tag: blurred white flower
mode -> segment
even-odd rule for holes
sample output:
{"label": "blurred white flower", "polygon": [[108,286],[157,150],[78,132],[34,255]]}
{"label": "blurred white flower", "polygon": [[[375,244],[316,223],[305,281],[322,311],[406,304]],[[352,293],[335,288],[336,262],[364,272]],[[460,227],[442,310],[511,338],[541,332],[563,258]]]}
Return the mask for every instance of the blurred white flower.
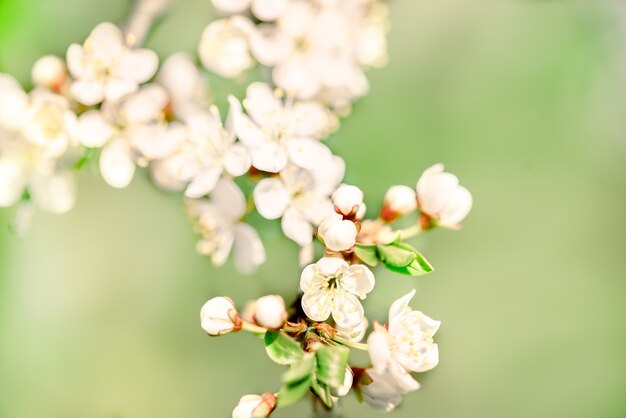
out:
{"label": "blurred white flower", "polygon": [[200,254],[210,256],[214,265],[219,266],[224,264],[233,249],[236,268],[243,273],[249,274],[254,272],[259,266],[265,262],[266,257],[263,244],[256,230],[240,220],[245,215],[246,207],[245,197],[234,181],[222,178],[217,183],[212,192],[210,201],[194,200],[188,200],[190,214],[194,217],[203,238],[197,245],[197,249]]}
{"label": "blurred white flower", "polygon": [[403,394],[419,389],[419,385],[410,374],[410,372],[425,372],[435,367],[439,362],[438,347],[433,341],[433,337],[439,328],[440,322],[432,319],[418,311],[413,311],[408,305],[415,293],[415,289],[392,303],[389,312],[389,322],[386,328],[374,323],[375,329],[368,338],[368,348],[373,368],[369,373],[374,382],[363,389],[369,404],[379,409],[391,410],[400,402]]}
{"label": "blurred white flower", "polygon": [[158,64],[158,57],[153,51],[146,49],[132,49],[127,46],[122,31],[112,23],[104,22],[95,27],[82,45],[72,43],[67,52],[67,63],[69,71],[74,79],[70,88],[70,93],[72,97],[82,104],[89,106],[99,104],[105,99],[115,101],[130,93],[136,91],[139,85],[151,79],[156,72]]}
{"label": "blurred white flower", "polygon": [[362,341],[367,331],[369,325],[368,320],[364,317],[362,321],[357,325],[353,327],[342,327],[338,325],[335,327],[338,332],[338,336],[349,341],[354,342],[358,342]]}
{"label": "blurred white flower", "polygon": [[276,401],[276,395],[272,393],[266,393],[261,395],[245,395],[239,400],[238,405],[233,409],[232,418],[267,418],[274,409]]}
{"label": "blurred white flower", "polygon": [[267,295],[256,300],[255,307],[255,312],[254,317],[256,322],[261,326],[270,329],[279,329],[284,325],[287,319],[287,313],[284,300],[280,295]]}
{"label": "blurred white flower", "polygon": [[299,167],[309,169],[324,166],[330,162],[332,154],[328,148],[319,141],[329,133],[335,125],[334,119],[327,109],[315,102],[283,102],[271,88],[265,83],[256,82],[249,85],[244,103],[247,115],[243,113],[240,103],[233,96],[229,98],[235,131],[240,141],[250,149],[253,166],[262,171],[277,173],[284,169],[290,161]]}
{"label": "blurred white flower", "polygon": [[266,219],[276,219],[282,217],[281,224],[284,234],[302,247],[306,247],[312,242],[314,230],[325,218],[333,213],[332,204],[327,194],[343,176],[343,161],[336,156],[327,167],[322,167],[323,175],[318,171],[308,171],[291,165],[282,171],[278,177],[267,178],[260,181],[254,189],[253,196],[257,211]]}
{"label": "blurred white flower", "polygon": [[0,73],[0,131],[16,132],[22,129],[24,122],[26,113],[29,106],[29,97],[15,78],[9,75]]}
{"label": "blurred white flower", "polygon": [[183,119],[193,113],[203,111],[209,107],[208,88],[208,81],[204,79],[190,54],[182,52],[178,52],[168,57],[162,64],[156,79],[166,90],[171,100],[171,110],[174,116]]}
{"label": "blurred white flower", "polygon": [[62,91],[67,79],[67,69],[63,60],[57,56],[51,55],[47,55],[38,59],[35,63],[31,71],[31,78],[34,85],[38,87],[42,87],[58,93]]}
{"label": "blurred white flower", "polygon": [[199,46],[198,52],[202,63],[205,68],[225,78],[235,78],[254,66],[255,62],[250,54],[248,44],[249,33],[253,30],[253,24],[249,19],[243,16],[233,16],[231,17],[217,20],[211,23],[204,29]]}
{"label": "blurred white flower", "polygon": [[259,62],[273,68],[273,79],[276,85],[282,88],[288,93],[302,99],[318,98],[337,107],[346,105],[367,92],[369,88],[368,82],[363,72],[363,67],[384,65],[386,61],[387,8],[378,0],[291,0],[280,13],[275,24],[260,25],[250,39],[252,52]]}
{"label": "blurred white flower", "polygon": [[200,312],[201,326],[209,335],[214,336],[223,335],[232,331],[240,330],[241,326],[241,321],[238,313],[233,301],[227,297],[215,297],[206,302],[202,307]]}
{"label": "blurred white flower", "polygon": [[289,0],[211,0],[214,6],[219,12],[230,14],[245,12],[250,7],[252,12],[258,19],[265,21],[270,21],[275,19],[283,13],[287,6]]}
{"label": "blurred white flower", "polygon": [[458,179],[454,174],[444,172],[444,164],[437,164],[424,171],[416,186],[418,202],[420,210],[436,221],[437,225],[452,228],[458,228],[460,223],[467,215],[470,211],[472,206],[472,197],[469,191],[464,187],[459,185]]}
{"label": "blurred white flower", "polygon": [[326,321],[331,314],[334,320],[340,327],[347,328],[358,326],[364,318],[364,310],[358,298],[363,298],[374,288],[375,280],[371,271],[365,265],[348,265],[343,259],[324,257],[317,262],[306,267],[301,274],[300,287],[304,293],[301,304],[304,311],[309,318],[315,321]]}
{"label": "blurred white flower", "polygon": [[417,210],[416,192],[411,188],[403,185],[394,185],[388,189],[385,195],[383,206],[381,210],[381,216],[385,221],[390,222],[401,216],[409,215]]}
{"label": "blurred white flower", "polygon": [[363,202],[364,196],[362,191],[357,187],[352,185],[342,184],[337,189],[332,196],[332,200],[336,211],[345,216],[354,216],[359,217],[360,212],[364,212],[364,208],[365,206]]}
{"label": "blurred white flower", "polygon": [[333,213],[324,220],[320,225],[318,229],[318,233],[327,248],[333,251],[346,251],[352,249],[355,245],[358,232],[355,223],[349,220],[344,220],[342,216],[336,213]]}

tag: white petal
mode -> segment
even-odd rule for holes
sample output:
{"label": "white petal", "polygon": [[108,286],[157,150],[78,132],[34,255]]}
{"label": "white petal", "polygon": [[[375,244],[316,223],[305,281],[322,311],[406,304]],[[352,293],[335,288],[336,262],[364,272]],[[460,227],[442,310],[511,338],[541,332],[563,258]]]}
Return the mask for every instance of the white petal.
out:
{"label": "white petal", "polygon": [[334,296],[333,301],[332,314],[333,318],[338,325],[345,328],[354,327],[360,324],[364,316],[364,310],[358,298],[352,294],[345,292],[339,292]]}
{"label": "white petal", "polygon": [[50,175],[49,173],[36,173],[32,176],[30,184],[30,190],[33,199],[39,208],[47,212],[58,214],[66,213],[73,208],[76,198],[76,188],[74,176],[69,172],[61,172]]}
{"label": "white petal", "polygon": [[398,388],[405,393],[415,391],[420,388],[420,384],[411,376],[409,372],[404,369],[401,365],[394,361],[391,361],[388,366],[388,370],[390,374],[393,378]]}
{"label": "white petal", "polygon": [[134,82],[129,80],[118,78],[111,78],[104,86],[104,95],[107,100],[114,102],[129,94],[134,92],[138,90],[138,85]]}
{"label": "white petal", "polygon": [[312,171],[312,173],[315,179],[315,191],[321,195],[326,196],[331,194],[337,187],[344,177],[345,171],[345,162],[340,156],[333,156],[330,162],[325,166],[321,166]]}
{"label": "white petal", "polygon": [[373,274],[367,266],[355,264],[349,267],[348,273],[343,276],[341,281],[342,287],[351,293],[361,297],[369,293],[373,290],[375,283],[375,279]]}
{"label": "white petal", "polygon": [[194,178],[185,191],[185,196],[191,198],[199,198],[208,194],[213,190],[219,179],[222,173],[222,168],[218,166],[214,167],[208,167],[204,169]]}
{"label": "white petal", "polygon": [[82,46],[77,44],[71,44],[67,51],[66,58],[68,69],[73,78],[79,79],[82,78],[85,72],[84,61],[84,51]]}
{"label": "white petal", "polygon": [[397,316],[402,315],[411,309],[409,308],[409,304],[411,300],[414,296],[416,292],[414,288],[413,290],[393,302],[389,310],[389,322]]}
{"label": "white petal", "polygon": [[395,380],[387,371],[378,373],[374,370],[368,369],[367,371],[368,375],[372,378],[373,382],[363,388],[363,393],[365,401],[367,405],[377,410],[385,412],[390,412],[398,406],[402,401],[404,392],[399,389]]}
{"label": "white petal", "polygon": [[244,216],[246,209],[246,199],[244,194],[234,181],[225,178],[221,178],[211,192],[211,202],[219,211],[222,217],[234,222],[239,220]]}
{"label": "white petal", "polygon": [[252,11],[255,16],[260,20],[269,21],[277,19],[280,15],[284,13],[288,5],[288,0],[252,0]]}
{"label": "white petal", "polygon": [[[155,84],[144,86],[131,96],[125,100],[121,110],[122,116],[127,122],[132,124],[152,122],[161,119],[161,114],[168,103],[168,95],[164,88]],[[133,89],[137,86],[133,84]]]}
{"label": "white petal", "polygon": [[95,105],[101,102],[104,98],[104,88],[102,84],[94,80],[75,80],[70,87],[70,93],[73,98],[79,102],[87,106]]}
{"label": "white petal", "polygon": [[147,49],[132,49],[122,55],[121,59],[114,70],[114,77],[130,81],[139,84],[146,82],[154,76],[158,67],[158,58],[155,52]]}
{"label": "white petal", "polygon": [[305,138],[292,138],[287,143],[287,148],[290,160],[298,166],[307,169],[313,169],[317,167],[323,167],[329,164],[332,158],[332,154],[328,147],[317,140]]}
{"label": "white petal", "polygon": [[19,161],[9,157],[9,158],[0,159],[0,207],[7,207],[13,205],[22,195],[25,185],[25,181],[23,168]]}
{"label": "white petal", "polygon": [[274,178],[268,178],[261,180],[254,190],[253,195],[257,211],[266,219],[276,219],[282,216],[290,201],[291,197],[283,182]]}
{"label": "white petal", "polygon": [[300,54],[295,54],[290,56],[287,60],[283,61],[275,67],[272,74],[274,83],[285,90],[288,94],[293,95],[301,99],[310,99],[320,92],[321,86],[315,77],[311,75],[311,71],[309,66],[309,62]]}
{"label": "white petal", "polygon": [[313,293],[305,293],[302,298],[301,305],[307,317],[314,321],[325,321],[330,316],[332,309],[332,299],[329,293],[325,292],[317,292]]}
{"label": "white petal", "polygon": [[238,137],[241,142],[248,147],[252,148],[260,146],[269,140],[266,134],[256,125],[252,121],[248,116],[244,114],[241,105],[237,99],[230,95],[229,100],[230,109],[229,118]]}
{"label": "white petal", "polygon": [[246,92],[246,97],[244,103],[245,109],[255,122],[262,127],[273,124],[277,116],[282,112],[283,108],[281,101],[277,98],[272,89],[267,83],[256,82],[248,85]]}
{"label": "white petal", "polygon": [[246,10],[250,5],[251,0],[211,0],[215,8],[219,11],[223,13],[231,14],[240,13]]}
{"label": "white petal", "polygon": [[245,274],[250,274],[255,272],[258,267],[265,262],[266,258],[265,249],[257,231],[249,225],[244,223],[240,223],[235,228],[234,257],[234,261],[239,271]]}
{"label": "white petal", "polygon": [[313,232],[313,227],[302,215],[297,209],[289,208],[284,213],[281,222],[282,229],[286,236],[302,246],[306,246],[312,242]]}
{"label": "white petal", "polygon": [[347,268],[348,266],[347,262],[342,259],[334,257],[322,257],[316,264],[316,266],[320,272],[322,274],[329,277],[333,277],[337,275],[339,271]]}
{"label": "white petal", "polygon": [[93,109],[95,110],[90,110],[80,115],[74,134],[75,138],[82,144],[87,147],[101,147],[110,139],[113,134],[114,130],[113,126],[107,122],[100,111]]}
{"label": "white petal", "polygon": [[268,141],[258,147],[251,150],[252,162],[253,166],[262,171],[273,173],[277,173],[283,170],[286,166],[288,162],[288,154],[284,147],[272,141]]}
{"label": "white petal", "polygon": [[273,66],[284,60],[292,48],[292,45],[289,38],[285,36],[281,31],[277,29],[275,25],[260,24],[251,31],[249,35],[250,50],[259,63],[268,66]]}
{"label": "white petal", "polygon": [[127,145],[122,140],[115,140],[103,148],[100,158],[100,171],[105,181],[114,188],[124,188],[128,186],[134,176],[135,166],[131,153]]}
{"label": "white petal", "polygon": [[471,211],[472,205],[472,197],[469,191],[465,187],[459,186],[442,212],[441,211],[439,224],[443,226],[451,226],[453,227],[459,224],[467,215]]}
{"label": "white petal", "polygon": [[389,346],[389,338],[387,333],[384,329],[372,332],[369,336],[367,342],[370,359],[374,370],[380,373],[384,372],[387,367],[387,365],[392,356]]}
{"label": "white petal", "polygon": [[230,146],[224,158],[223,164],[227,173],[235,177],[243,175],[251,168],[251,157],[248,149],[240,144],[235,144]]}

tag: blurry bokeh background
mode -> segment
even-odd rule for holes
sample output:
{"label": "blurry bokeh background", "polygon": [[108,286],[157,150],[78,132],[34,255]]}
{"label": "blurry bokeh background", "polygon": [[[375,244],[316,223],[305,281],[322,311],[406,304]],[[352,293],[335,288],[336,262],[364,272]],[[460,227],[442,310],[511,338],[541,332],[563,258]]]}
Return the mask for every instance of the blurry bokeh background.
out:
{"label": "blurry bokeh background", "polygon": [[[370,73],[372,93],[359,103],[329,144],[348,162],[347,181],[362,187],[373,211],[390,184],[413,185],[424,168],[441,161],[474,193],[475,207],[459,233],[436,231],[414,241],[437,267],[433,275],[412,280],[377,270],[378,287],[365,303],[369,318],[385,320],[389,303],[415,286],[418,290],[413,306],[444,322],[438,337],[442,364],[419,378],[424,388],[408,397],[393,417],[451,418],[626,417],[626,76],[626,9],[616,1],[391,0],[390,65]],[[262,227],[269,260],[255,277],[240,276],[230,264],[218,271],[194,251],[195,238],[178,198],[153,188],[146,175],[138,176],[127,190],[115,190],[105,185],[95,167],[80,173],[78,205],[68,216],[36,214],[31,230],[19,240],[7,231],[13,210],[0,210],[0,418],[172,418],[227,417],[241,394],[277,390],[282,369],[266,358],[261,342],[246,334],[211,340],[199,329],[198,308],[211,296],[226,294],[240,302],[272,292],[294,297],[299,277],[295,245],[282,238],[276,222]],[[130,7],[128,0],[0,0],[0,71],[11,73],[28,86],[30,67],[39,56],[50,53],[62,55],[70,42],[81,42],[99,21],[122,22]],[[208,0],[177,0],[148,43],[162,58],[178,50],[194,51],[202,29],[212,18]],[[377,414],[347,398],[344,417],[373,417]],[[308,417],[310,406],[306,402],[277,413],[275,417]]]}

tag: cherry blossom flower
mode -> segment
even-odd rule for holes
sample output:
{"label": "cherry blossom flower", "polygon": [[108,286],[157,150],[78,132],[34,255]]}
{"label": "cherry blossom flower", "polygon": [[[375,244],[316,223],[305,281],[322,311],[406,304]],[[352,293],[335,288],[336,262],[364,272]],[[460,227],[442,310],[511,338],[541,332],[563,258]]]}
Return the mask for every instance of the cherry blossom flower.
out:
{"label": "cherry blossom flower", "polygon": [[364,310],[358,298],[363,298],[374,288],[375,280],[371,271],[365,265],[348,265],[343,259],[324,257],[314,264],[308,265],[302,272],[300,283],[300,287],[304,294],[302,298],[302,307],[307,316],[314,321],[324,321],[332,316],[337,325],[346,328],[354,327],[360,324],[364,317]]}
{"label": "cherry blossom flower", "polygon": [[115,101],[130,93],[136,91],[139,85],[151,79],[156,72],[158,64],[158,57],[153,51],[146,49],[132,49],[127,46],[122,32],[116,25],[106,22],[96,26],[82,45],[72,43],[67,52],[67,63],[69,71],[74,80],[70,86],[70,95],[79,102],[87,106],[99,104],[105,99]]}
{"label": "cherry blossom flower", "polygon": [[249,35],[253,28],[252,22],[247,18],[243,16],[233,16],[228,18],[217,20],[209,24],[203,32],[198,51],[202,63],[205,68],[225,78],[235,78],[254,66],[255,62],[251,56],[249,51],[248,42]]}
{"label": "cherry blossom flower", "polygon": [[277,329],[282,327],[285,323],[287,319],[287,313],[284,300],[280,295],[267,295],[256,300],[254,308],[254,318],[257,323],[263,327],[270,329]]}
{"label": "cherry blossom flower", "polygon": [[353,221],[343,219],[341,215],[334,213],[325,219],[320,225],[318,229],[318,233],[327,248],[333,251],[346,251],[352,249],[356,242],[358,231]]}
{"label": "cherry blossom flower", "polygon": [[199,230],[202,235],[202,239],[197,245],[197,249],[200,254],[210,256],[214,265],[220,266],[225,263],[232,249],[233,250],[235,264],[239,271],[249,274],[255,271],[266,259],[264,247],[256,230],[249,225],[241,221],[246,212],[246,204],[244,195],[235,183],[231,180],[222,178],[217,183],[212,192],[210,201],[198,200],[188,200],[189,211],[196,221]]}
{"label": "cherry blossom flower", "polygon": [[385,194],[383,206],[381,210],[381,216],[385,221],[390,222],[401,216],[409,215],[417,210],[416,192],[408,186],[400,185],[396,185],[389,188]]}
{"label": "cherry blossom flower", "polygon": [[206,302],[201,309],[200,314],[201,322],[201,326],[209,335],[214,336],[223,335],[232,331],[240,330],[241,326],[241,321],[234,303],[229,297],[215,297]]}
{"label": "cherry blossom flower", "polygon": [[437,225],[452,228],[458,228],[460,223],[467,215],[470,211],[472,206],[472,197],[469,191],[464,187],[459,185],[458,179],[454,174],[444,172],[444,164],[437,164],[424,171],[418,182],[416,187],[419,206],[421,211],[436,221]]}
{"label": "cherry blossom flower", "polygon": [[229,98],[235,131],[240,141],[250,149],[253,166],[262,171],[274,173],[282,171],[290,161],[298,167],[310,169],[329,164],[333,153],[319,140],[327,135],[334,125],[334,119],[327,109],[315,102],[283,102],[267,84],[257,82],[249,85],[244,103],[247,115],[243,113],[241,105],[233,96]]}

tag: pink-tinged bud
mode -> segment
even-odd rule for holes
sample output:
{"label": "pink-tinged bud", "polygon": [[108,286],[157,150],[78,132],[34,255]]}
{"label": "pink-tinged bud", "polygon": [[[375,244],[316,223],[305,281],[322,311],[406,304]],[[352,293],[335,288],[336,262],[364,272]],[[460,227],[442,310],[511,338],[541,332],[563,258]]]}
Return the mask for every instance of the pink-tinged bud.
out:
{"label": "pink-tinged bud", "polygon": [[274,393],[265,393],[261,395],[245,395],[240,399],[238,405],[233,409],[232,418],[267,418],[275,408],[276,396]]}
{"label": "pink-tinged bud", "polygon": [[61,90],[66,80],[67,74],[65,63],[58,57],[51,55],[47,55],[38,59],[35,63],[31,71],[31,76],[34,86],[44,87],[53,91],[58,92]]}
{"label": "pink-tinged bud", "polygon": [[232,300],[227,297],[215,297],[206,302],[201,309],[200,315],[202,328],[211,336],[223,335],[232,331],[237,331],[241,329],[242,321],[240,316]]}
{"label": "pink-tinged bud", "polygon": [[256,301],[255,308],[255,314],[254,316],[256,323],[263,327],[270,329],[279,329],[284,325],[287,319],[287,313],[285,303],[282,297],[278,295],[268,295],[260,298]]}
{"label": "pink-tinged bud", "polygon": [[397,185],[389,188],[385,196],[383,206],[381,210],[381,218],[387,222],[391,222],[401,216],[404,216],[413,213],[417,207],[416,193],[412,188],[402,185]]}
{"label": "pink-tinged bud", "polygon": [[327,248],[333,251],[346,251],[351,249],[355,244],[358,231],[356,225],[351,220],[343,220],[342,216],[338,214],[333,214],[324,220],[320,225],[317,232],[324,242]]}
{"label": "pink-tinged bud", "polygon": [[363,192],[358,187],[350,185],[343,184],[332,194],[332,201],[337,212],[345,216],[355,215],[361,211],[365,210],[360,208],[363,206]]}

